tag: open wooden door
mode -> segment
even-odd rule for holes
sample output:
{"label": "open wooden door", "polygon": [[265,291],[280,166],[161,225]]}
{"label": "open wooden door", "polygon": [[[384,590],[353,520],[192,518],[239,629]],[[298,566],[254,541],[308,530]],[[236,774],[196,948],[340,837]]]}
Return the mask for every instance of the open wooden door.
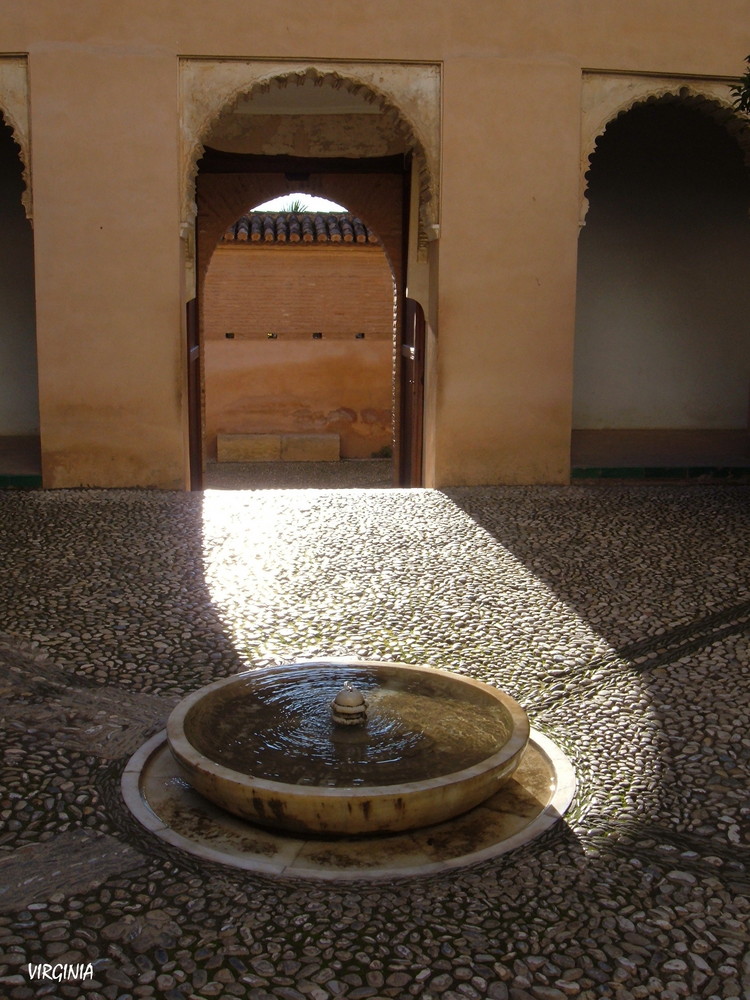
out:
{"label": "open wooden door", "polygon": [[402,487],[422,486],[422,456],[424,389],[425,319],[422,307],[415,299],[406,298],[405,303],[405,312],[399,362],[400,408],[398,462],[398,485]]}

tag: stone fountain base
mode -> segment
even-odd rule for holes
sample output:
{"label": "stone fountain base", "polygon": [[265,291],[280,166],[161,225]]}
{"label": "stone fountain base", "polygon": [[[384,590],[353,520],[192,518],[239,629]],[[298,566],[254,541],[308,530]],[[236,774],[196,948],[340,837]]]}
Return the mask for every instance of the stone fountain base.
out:
{"label": "stone fountain base", "polygon": [[515,774],[500,791],[476,808],[449,821],[409,832],[356,837],[308,838],[274,832],[234,817],[197,794],[181,775],[168,746],[165,731],[154,736],[130,760],[122,777],[122,792],[129,809],[144,827],[169,844],[206,860],[268,875],[327,880],[368,880],[417,876],[472,864],[501,855],[541,835],[564,815],[575,793],[575,778],[571,762],[551,740],[532,729],[526,752]]}

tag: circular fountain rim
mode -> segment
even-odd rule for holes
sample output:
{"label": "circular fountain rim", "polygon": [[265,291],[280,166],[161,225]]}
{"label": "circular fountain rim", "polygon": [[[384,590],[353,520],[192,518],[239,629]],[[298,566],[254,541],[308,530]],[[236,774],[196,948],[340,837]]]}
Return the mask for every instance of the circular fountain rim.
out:
{"label": "circular fountain rim", "polygon": [[[562,820],[576,793],[576,778],[572,763],[555,741],[532,728],[528,747],[542,765],[542,773],[532,787],[540,797],[540,810],[510,830],[498,829],[493,817],[509,815],[506,803],[497,814],[483,804],[465,815],[441,824],[438,842],[433,839],[435,826],[402,834],[329,841],[255,827],[202,800],[200,808],[212,815],[211,823],[223,823],[219,840],[205,837],[205,823],[184,823],[195,808],[195,794],[178,776],[177,765],[167,745],[165,729],[153,736],[132,755],[121,776],[121,792],[129,812],[146,831],[171,847],[183,851],[204,862],[217,863],[269,877],[318,882],[374,882],[437,875],[491,860],[535,840]],[[523,787],[528,784],[522,761],[518,772]],[[467,844],[467,826],[475,836],[475,842]],[[326,844],[335,845],[335,849],[326,851]]]}
{"label": "circular fountain rim", "polygon": [[[166,729],[168,743],[174,754],[198,765],[204,760],[213,774],[225,781],[246,784],[251,780],[252,786],[270,793],[280,793],[291,798],[307,798],[312,793],[323,798],[340,798],[344,791],[349,798],[366,800],[379,795],[390,796],[402,789],[407,794],[461,783],[472,777],[501,766],[512,759],[528,742],[530,731],[528,716],[519,703],[506,692],[487,683],[444,669],[393,661],[371,660],[346,657],[332,657],[321,659],[295,661],[291,663],[252,669],[222,678],[196,690],[181,700],[169,716]],[[466,684],[492,695],[511,715],[511,732],[507,740],[497,752],[464,769],[414,781],[380,785],[347,785],[293,784],[256,776],[230,768],[201,753],[188,739],[184,730],[184,722],[191,708],[204,697],[243,678],[282,673],[293,668],[321,666],[375,668],[394,668],[442,677],[453,683]]]}

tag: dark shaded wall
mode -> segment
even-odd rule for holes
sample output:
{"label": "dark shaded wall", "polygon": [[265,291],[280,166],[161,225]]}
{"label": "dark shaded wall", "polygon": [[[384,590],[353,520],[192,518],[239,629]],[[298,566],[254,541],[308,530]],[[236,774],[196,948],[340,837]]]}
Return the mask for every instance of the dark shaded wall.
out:
{"label": "dark shaded wall", "polygon": [[675,103],[654,103],[635,107],[610,124],[598,142],[589,177],[590,211],[580,237],[575,366],[574,428],[743,428],[747,426],[750,379],[750,280],[749,176],[738,141],[706,113]]}
{"label": "dark shaded wall", "polygon": [[23,188],[22,167],[10,128],[0,121],[0,435],[32,435],[38,433],[39,427],[35,325],[34,274],[33,238],[31,226],[25,216],[21,201]]}

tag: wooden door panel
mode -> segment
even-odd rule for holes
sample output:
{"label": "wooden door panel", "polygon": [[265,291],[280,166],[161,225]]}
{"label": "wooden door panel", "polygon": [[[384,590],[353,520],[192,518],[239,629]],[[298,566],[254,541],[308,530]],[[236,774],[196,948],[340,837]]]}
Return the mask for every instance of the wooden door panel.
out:
{"label": "wooden door panel", "polygon": [[422,450],[423,428],[425,324],[424,313],[420,303],[407,297],[406,302],[403,333],[399,358],[400,410],[399,431],[400,437],[398,482],[401,487],[420,486],[422,482]]}

